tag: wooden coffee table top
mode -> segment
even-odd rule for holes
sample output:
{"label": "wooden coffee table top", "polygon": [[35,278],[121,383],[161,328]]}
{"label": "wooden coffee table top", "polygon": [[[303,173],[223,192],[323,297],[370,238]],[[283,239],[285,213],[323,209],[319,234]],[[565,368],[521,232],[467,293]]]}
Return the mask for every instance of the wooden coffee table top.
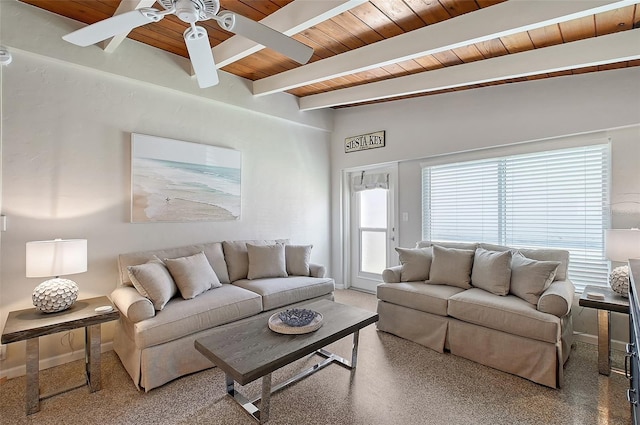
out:
{"label": "wooden coffee table top", "polygon": [[378,314],[373,312],[327,300],[320,300],[296,307],[310,309],[323,314],[323,326],[315,332],[299,335],[287,335],[274,332],[268,326],[268,320],[270,316],[289,307],[285,307],[260,314],[247,319],[221,326],[214,330],[213,334],[195,341],[195,348],[241,385],[245,385],[288,364],[378,321]]}

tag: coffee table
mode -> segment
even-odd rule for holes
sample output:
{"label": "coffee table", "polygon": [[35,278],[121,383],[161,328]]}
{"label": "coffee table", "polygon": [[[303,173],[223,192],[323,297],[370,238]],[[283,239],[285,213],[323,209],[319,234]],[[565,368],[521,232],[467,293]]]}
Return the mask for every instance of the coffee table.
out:
{"label": "coffee table", "polygon": [[[227,393],[261,424],[267,422],[269,417],[269,406],[271,394],[312,374],[334,362],[352,370],[356,368],[359,330],[378,321],[378,314],[373,312],[327,300],[320,300],[296,307],[310,309],[323,314],[323,325],[316,331],[306,334],[297,335],[279,334],[268,328],[268,320],[271,315],[286,308],[277,309],[240,321],[218,327],[209,336],[195,340],[195,348],[226,373]],[[271,379],[272,372],[310,354],[317,354],[326,358],[321,362],[272,388]],[[328,345],[353,333],[353,344],[350,361],[323,349]],[[236,390],[233,383],[245,385],[262,377],[262,392],[260,397],[250,400]],[[260,399],[260,408],[255,404]]]}

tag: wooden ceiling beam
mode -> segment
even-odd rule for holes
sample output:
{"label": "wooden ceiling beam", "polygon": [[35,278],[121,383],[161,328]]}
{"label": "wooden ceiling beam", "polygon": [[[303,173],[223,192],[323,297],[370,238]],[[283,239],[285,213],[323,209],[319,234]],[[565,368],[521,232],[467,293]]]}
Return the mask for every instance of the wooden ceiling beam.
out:
{"label": "wooden ceiling beam", "polygon": [[512,54],[450,67],[338,90],[307,96],[299,99],[300,110],[304,111],[416,94],[534,75],[602,65],[640,59],[640,31],[630,30],[599,37],[591,38],[564,44]]}
{"label": "wooden ceiling beam", "polygon": [[[287,35],[291,36],[353,8],[368,0],[332,0],[314,1],[296,0],[265,17],[260,22]],[[243,37],[235,35],[216,46],[212,49],[216,63],[217,68],[221,68],[252,54],[264,48],[264,46]]]}
{"label": "wooden ceiling beam", "polygon": [[289,90],[322,81],[385,66],[394,63],[447,51],[457,48],[531,30],[638,3],[640,0],[585,0],[542,2],[527,0],[511,0],[451,19],[387,39],[332,57],[328,58],[253,82],[253,94],[259,96]]}

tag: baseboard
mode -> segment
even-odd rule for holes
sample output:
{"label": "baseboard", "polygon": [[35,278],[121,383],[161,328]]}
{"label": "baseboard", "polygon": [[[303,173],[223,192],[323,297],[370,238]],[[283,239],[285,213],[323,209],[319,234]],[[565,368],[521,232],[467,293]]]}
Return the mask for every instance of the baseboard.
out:
{"label": "baseboard", "polygon": [[[594,335],[582,333],[574,333],[574,340],[594,345],[598,345],[598,339],[597,335]],[[626,342],[621,341],[617,340],[611,340],[611,349],[617,351],[626,352]]]}
{"label": "baseboard", "polygon": [[[42,370],[61,365],[67,363],[85,358],[85,351],[83,347],[82,349],[68,353],[44,359],[40,359],[39,364],[39,370]],[[0,371],[0,383],[2,379],[11,379],[17,377],[26,375],[26,365],[23,365]],[[113,350],[113,344],[112,341],[101,344],[101,353]]]}

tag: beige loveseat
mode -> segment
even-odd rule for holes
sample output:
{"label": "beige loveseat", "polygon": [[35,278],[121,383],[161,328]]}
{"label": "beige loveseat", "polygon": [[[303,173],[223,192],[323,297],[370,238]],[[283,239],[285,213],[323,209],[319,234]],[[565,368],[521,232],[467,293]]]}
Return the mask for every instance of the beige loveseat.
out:
{"label": "beige loveseat", "polygon": [[401,264],[383,271],[384,283],[377,286],[379,329],[413,341],[440,352],[447,350],[454,354],[500,370],[520,376],[549,387],[560,388],[563,380],[563,366],[569,356],[572,338],[571,306],[575,289],[567,274],[569,255],[568,251],[552,249],[524,249],[514,250],[508,247],[484,244],[446,243],[422,241],[413,249],[397,248]]}
{"label": "beige loveseat", "polygon": [[325,267],[309,263],[311,246],[289,246],[286,240],[257,241],[231,241],[207,243],[170,249],[121,254],[118,259],[120,284],[111,294],[112,300],[122,314],[116,325],[113,347],[137,387],[148,391],[179,377],[211,367],[214,365],[194,348],[194,340],[208,335],[212,328],[266,311],[309,300],[321,298],[333,299],[334,280],[326,277]]}

